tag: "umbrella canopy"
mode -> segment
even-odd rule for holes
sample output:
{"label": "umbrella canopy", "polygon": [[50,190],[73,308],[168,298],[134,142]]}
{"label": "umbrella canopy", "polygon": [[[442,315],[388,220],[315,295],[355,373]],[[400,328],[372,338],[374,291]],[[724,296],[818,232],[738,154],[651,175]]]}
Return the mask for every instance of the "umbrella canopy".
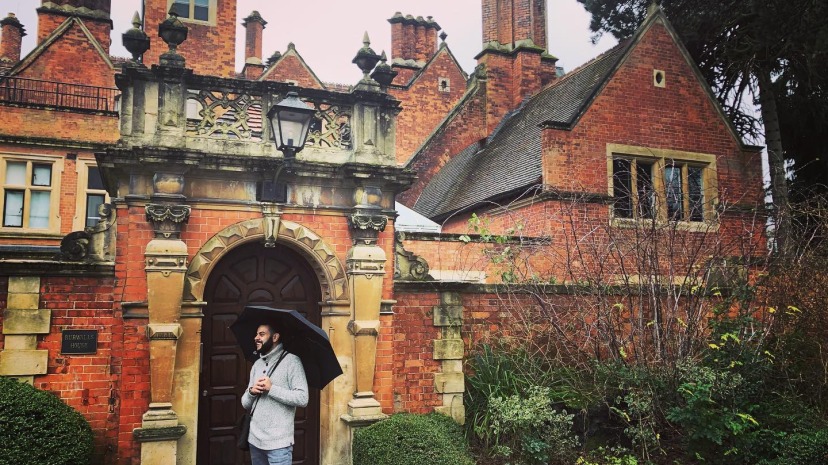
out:
{"label": "umbrella canopy", "polygon": [[246,358],[251,361],[255,361],[259,357],[255,351],[255,344],[254,339],[257,328],[263,324],[270,323],[277,327],[285,350],[298,356],[302,361],[309,387],[321,389],[338,376],[343,373],[326,333],[295,310],[287,310],[261,306],[246,306],[236,321],[230,327],[236,338]]}

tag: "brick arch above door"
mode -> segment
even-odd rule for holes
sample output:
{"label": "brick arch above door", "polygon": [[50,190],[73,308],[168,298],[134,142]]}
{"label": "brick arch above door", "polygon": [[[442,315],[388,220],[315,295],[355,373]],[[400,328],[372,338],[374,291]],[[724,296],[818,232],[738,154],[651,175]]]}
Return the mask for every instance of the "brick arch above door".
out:
{"label": "brick arch above door", "polygon": [[[322,301],[350,301],[348,282],[344,267],[334,253],[333,248],[324,241],[322,237],[306,226],[282,219],[278,224],[277,242],[295,250],[307,258],[318,278],[321,285]],[[184,301],[203,301],[206,282],[210,272],[220,258],[239,245],[258,240],[264,242],[265,234],[264,219],[253,219],[234,224],[221,231],[207,241],[194,256],[187,270],[184,294]]]}

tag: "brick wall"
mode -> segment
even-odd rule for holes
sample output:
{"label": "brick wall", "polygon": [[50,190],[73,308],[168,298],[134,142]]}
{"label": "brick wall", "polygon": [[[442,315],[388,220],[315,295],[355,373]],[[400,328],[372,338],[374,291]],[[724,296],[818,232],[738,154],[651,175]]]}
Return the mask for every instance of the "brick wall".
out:
{"label": "brick wall", "polygon": [[[19,77],[70,83],[93,86],[114,88],[114,70],[90,41],[88,37],[77,23],[73,23],[69,28],[38,57],[33,63],[18,74]],[[106,42],[101,42],[108,54],[109,34],[108,26],[86,21],[84,23],[96,37],[100,35],[106,37]],[[48,25],[50,33],[58,24]],[[53,17],[41,15],[40,21]],[[54,18],[66,20],[65,16]]]}
{"label": "brick wall", "polygon": [[[466,91],[466,80],[461,69],[451,56],[447,48],[441,48],[437,55],[414,81],[405,87],[391,87],[388,92],[400,101],[403,109],[397,118],[396,157],[399,164],[405,163],[457,103]],[[448,81],[447,91],[440,88],[441,78]]]}
{"label": "brick wall", "polygon": [[266,70],[265,81],[275,81],[280,82],[291,81],[295,82],[299,86],[307,88],[322,89],[324,88],[319,80],[298,56],[291,43],[288,50],[278,62],[274,63],[270,69]]}
{"label": "brick wall", "polygon": [[[177,51],[185,58],[187,68],[193,69],[196,74],[210,75],[224,77],[234,77],[236,69],[235,56],[236,30],[236,0],[216,0],[215,24],[182,20],[188,28],[188,39],[178,47]],[[148,65],[157,64],[161,54],[167,52],[169,48],[157,33],[159,24],[168,18],[168,10],[167,0],[152,0],[145,2],[144,17],[145,30],[150,38],[151,47],[144,56],[144,63]]]}

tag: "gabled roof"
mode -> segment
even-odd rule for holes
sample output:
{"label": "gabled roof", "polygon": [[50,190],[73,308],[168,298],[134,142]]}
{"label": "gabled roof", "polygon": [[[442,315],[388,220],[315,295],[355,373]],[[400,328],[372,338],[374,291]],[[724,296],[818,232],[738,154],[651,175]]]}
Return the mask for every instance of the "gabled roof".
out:
{"label": "gabled roof", "polygon": [[74,16],[68,18],[54,30],[24,58],[11,69],[8,74],[13,75],[20,73],[30,66],[44,53],[48,50],[50,46],[69,30],[73,24],[77,24],[83,33],[104,61],[107,66],[114,69],[114,64],[102,46],[95,38],[86,26],[82,20]]}
{"label": "gabled roof", "polygon": [[443,52],[447,53],[449,57],[458,69],[465,80],[468,80],[468,74],[463,69],[459,62],[446,43],[442,41],[436,53],[433,54],[430,59],[411,76],[407,83],[394,85],[390,87],[403,88],[407,88],[412,86],[439,57]]}
{"label": "gabled roof", "polygon": [[488,137],[484,146],[474,144],[452,158],[430,181],[415,204],[414,209],[427,217],[437,218],[458,210],[470,207],[483,201],[519,191],[540,182],[542,174],[541,165],[541,124],[552,120],[561,124],[570,124],[581,114],[613,72],[629,47],[630,41],[619,44],[614,48],[561,78],[505,116],[493,133]]}
{"label": "gabled roof", "polygon": [[481,150],[473,151],[468,148],[451,159],[429,182],[414,205],[415,210],[431,219],[440,219],[454,212],[471,209],[483,203],[527,191],[542,181],[541,132],[543,128],[572,129],[589,108],[651,26],[658,22],[663,24],[707,95],[709,100],[737,142],[746,148],[703,76],[661,8],[655,5],[647,18],[632,37],[553,83],[503,119]]}
{"label": "gabled roof", "polygon": [[261,81],[265,81],[269,75],[273,73],[285,59],[291,56],[297,59],[302,67],[306,70],[308,74],[322,89],[326,88],[325,84],[320,80],[312,69],[308,66],[306,62],[296,49],[294,44],[292,42],[288,44],[288,50],[283,54],[265,70],[265,72],[256,80]]}

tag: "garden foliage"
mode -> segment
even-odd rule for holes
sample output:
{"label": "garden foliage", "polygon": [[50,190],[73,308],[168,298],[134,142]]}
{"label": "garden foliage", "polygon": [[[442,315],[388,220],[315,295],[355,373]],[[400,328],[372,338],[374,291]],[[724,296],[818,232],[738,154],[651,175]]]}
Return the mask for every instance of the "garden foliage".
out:
{"label": "garden foliage", "polygon": [[64,403],[54,395],[13,379],[0,377],[0,465],[89,465],[93,449],[93,434],[88,422],[81,414]]}
{"label": "garden foliage", "polygon": [[357,431],[354,436],[353,449],[353,461],[355,465],[475,465],[469,453],[460,426],[447,416],[435,413],[423,415],[401,413]]}

